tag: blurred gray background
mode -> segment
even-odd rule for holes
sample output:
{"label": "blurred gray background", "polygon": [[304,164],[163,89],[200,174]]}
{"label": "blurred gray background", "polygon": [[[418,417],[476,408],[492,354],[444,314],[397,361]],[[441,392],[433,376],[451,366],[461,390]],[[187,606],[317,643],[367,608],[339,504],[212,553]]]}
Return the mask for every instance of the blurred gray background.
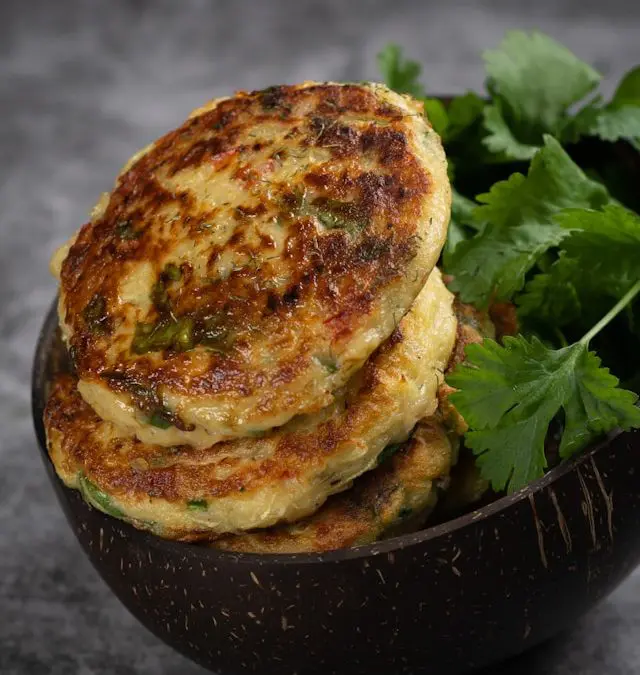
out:
{"label": "blurred gray background", "polygon": [[[146,2],[58,0],[54,1],[0,0],[0,440],[0,674],[193,675],[205,672],[153,638],[121,607],[85,559],[62,518],[38,457],[30,416],[29,379],[36,333],[56,289],[46,267],[50,253],[84,221],[99,192],[109,189],[115,173],[133,151],[182,121],[190,110],[210,98],[240,88],[250,89],[306,79],[360,80],[376,78],[375,54],[388,40],[404,44],[409,55],[425,63],[424,81],[432,93],[455,93],[483,87],[482,50],[496,46],[506,28],[538,28],[558,38],[605,75],[605,90],[611,91],[624,71],[640,61],[640,2],[575,0],[431,2],[391,1],[170,1]],[[635,575],[564,637],[498,670],[501,675],[627,674],[640,673],[640,572]]]}

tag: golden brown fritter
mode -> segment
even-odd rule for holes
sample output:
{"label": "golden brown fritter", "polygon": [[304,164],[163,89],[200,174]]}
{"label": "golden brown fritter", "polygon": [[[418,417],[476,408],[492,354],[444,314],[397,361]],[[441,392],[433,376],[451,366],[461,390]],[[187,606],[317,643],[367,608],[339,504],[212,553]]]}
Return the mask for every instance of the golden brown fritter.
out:
{"label": "golden brown fritter", "polygon": [[[438,389],[439,409],[436,415],[419,423],[408,442],[402,445],[392,459],[357,479],[349,490],[333,496],[314,514],[295,523],[238,535],[227,535],[213,542],[214,547],[236,552],[271,553],[316,552],[359,545],[420,528],[436,505],[440,492],[444,492],[444,510],[451,510],[461,503],[468,504],[480,498],[487,490],[489,484],[478,475],[472,455],[464,454],[460,467],[457,462],[459,438],[466,428],[464,421],[447,398],[453,389],[443,382]],[[458,321],[456,342],[447,366],[448,373],[465,359],[464,350],[468,344],[480,342],[486,337],[494,337],[494,328],[487,314],[461,302],[456,298],[453,306]]]}
{"label": "golden brown fritter", "polygon": [[55,385],[46,410],[45,421],[50,455],[60,478],[70,487],[81,489],[88,500],[101,509],[169,538],[210,539],[219,534],[269,526],[284,521],[295,521],[317,510],[329,495],[347,489],[354,478],[374,467],[381,451],[391,443],[405,442],[418,420],[435,412],[437,402],[436,393],[454,344],[456,328],[452,297],[436,268],[410,310],[393,333],[341,391],[332,404],[318,413],[299,417],[259,438],[234,439],[203,449],[181,446],[169,448],[121,436],[120,430],[110,422],[101,420],[78,394],[73,377],[64,377]]}
{"label": "golden brown fritter", "polygon": [[100,200],[91,219],[51,263],[61,280],[59,318],[80,378],[79,391],[101,416],[137,434],[141,440],[168,446],[183,443],[205,447],[220,440],[258,433],[283,424],[296,415],[312,413],[332,403],[334,394],[387,338],[414,301],[438,257],[446,235],[450,198],[445,159],[439,138],[422,115],[422,104],[391,92],[382,85],[307,83],[236,95],[199,108],[184,124],[137,154],[123,169],[112,192]]}
{"label": "golden brown fritter", "polygon": [[394,454],[375,469],[358,478],[351,489],[329,498],[319,511],[300,522],[238,535],[227,535],[215,541],[212,546],[223,550],[247,553],[280,553],[320,552],[360,545],[420,527],[436,504],[439,491],[438,482],[446,482],[456,451],[437,415],[419,423],[408,441],[398,449],[388,448]]}

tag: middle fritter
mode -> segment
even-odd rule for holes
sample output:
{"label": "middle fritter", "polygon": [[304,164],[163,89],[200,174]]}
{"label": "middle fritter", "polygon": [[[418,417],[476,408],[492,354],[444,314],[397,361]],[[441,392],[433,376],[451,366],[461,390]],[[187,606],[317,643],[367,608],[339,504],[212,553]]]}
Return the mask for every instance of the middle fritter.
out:
{"label": "middle fritter", "polygon": [[55,386],[44,414],[50,453],[59,476],[68,486],[81,489],[89,501],[99,508],[167,538],[208,539],[219,534],[269,526],[284,521],[295,521],[317,510],[329,495],[346,489],[354,478],[373,468],[385,446],[406,440],[418,420],[433,413],[437,405],[436,394],[455,342],[457,325],[452,306],[453,298],[436,269],[395,331],[337,395],[335,402],[320,412],[295,419],[262,438],[248,438],[218,443],[204,450],[186,446],[167,448],[120,436],[115,426],[100,419],[77,393],[73,379],[67,376]]}
{"label": "middle fritter", "polygon": [[413,302],[436,261],[445,235],[450,195],[441,143],[421,115],[421,105],[377,85],[306,84],[232,96],[199,110],[179,128],[153,144],[126,166],[112,191],[61,257],[61,325],[79,376],[79,391],[97,413],[147,442],[168,446],[184,443],[203,448],[228,438],[252,436],[332,404],[335,393],[388,337]]}

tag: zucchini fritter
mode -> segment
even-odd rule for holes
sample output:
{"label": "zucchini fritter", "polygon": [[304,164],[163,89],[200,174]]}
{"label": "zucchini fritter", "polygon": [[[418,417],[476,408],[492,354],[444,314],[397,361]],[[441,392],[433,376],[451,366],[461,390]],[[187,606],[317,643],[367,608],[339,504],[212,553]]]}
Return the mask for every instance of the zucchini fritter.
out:
{"label": "zucchini fritter", "polygon": [[[466,423],[447,398],[453,389],[443,381],[438,390],[439,408],[435,415],[418,423],[409,441],[401,445],[392,457],[377,468],[359,477],[350,489],[332,497],[314,514],[295,523],[236,535],[226,535],[212,543],[214,547],[231,551],[253,553],[284,553],[319,552],[369,543],[422,527],[436,505],[442,510],[451,510],[465,500],[467,504],[480,498],[489,486],[480,476],[469,453],[463,454],[461,466],[458,460],[459,439],[466,429]],[[461,302],[457,297],[453,303],[457,321],[457,337],[447,367],[448,373],[464,360],[466,346],[494,336],[494,326],[487,314]],[[393,449],[392,445],[382,452],[380,460]],[[439,501],[440,492],[444,492],[443,503]]]}
{"label": "zucchini fritter", "polygon": [[394,93],[382,85],[311,83],[282,86],[217,100],[194,112],[184,124],[138,153],[122,170],[111,193],[100,200],[90,220],[51,263],[61,280],[60,323],[79,376],[79,392],[100,416],[148,442],[166,446],[187,443],[205,449],[217,441],[260,433],[331,405],[337,392],[387,338],[411,306],[435,264],[446,235],[450,201],[445,158],[439,138],[422,115],[422,104]]}
{"label": "zucchini fritter", "polygon": [[445,481],[456,453],[440,421],[435,416],[419,423],[408,441],[395,451],[393,455],[374,470],[358,478],[351,489],[329,498],[318,512],[300,522],[238,535],[227,535],[215,541],[212,546],[224,550],[249,553],[281,553],[319,552],[371,543],[384,537],[419,528],[435,505],[438,497],[438,480]]}
{"label": "zucchini fritter", "polygon": [[316,511],[330,495],[348,488],[355,477],[374,467],[381,451],[390,444],[406,441],[418,420],[434,413],[437,403],[436,393],[453,348],[456,332],[453,299],[435,268],[413,306],[389,338],[343,388],[331,405],[316,414],[301,416],[261,437],[238,439],[219,443],[204,449],[180,446],[170,448],[141,442],[134,437],[123,437],[117,426],[100,418],[78,394],[73,377],[62,377],[54,387],[45,415],[49,452],[59,476],[69,487],[79,488],[94,506],[167,538],[192,539],[212,539],[218,534],[271,526],[280,522],[293,522]]}

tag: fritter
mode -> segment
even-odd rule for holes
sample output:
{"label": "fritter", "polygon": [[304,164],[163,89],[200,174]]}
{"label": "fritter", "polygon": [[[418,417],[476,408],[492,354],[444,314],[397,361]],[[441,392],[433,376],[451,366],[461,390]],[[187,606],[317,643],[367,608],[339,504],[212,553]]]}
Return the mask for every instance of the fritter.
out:
{"label": "fritter", "polygon": [[316,511],[330,495],[348,488],[353,479],[374,467],[382,450],[390,444],[404,442],[420,419],[433,414],[437,406],[436,393],[454,345],[457,324],[453,310],[453,296],[444,285],[439,271],[435,268],[413,306],[387,340],[336,396],[333,403],[318,413],[296,417],[287,424],[260,437],[221,442],[204,449],[181,446],[169,448],[123,436],[119,427],[101,419],[77,392],[74,377],[62,377],[54,387],[45,414],[49,452],[60,478],[70,487],[81,489],[87,499],[96,507],[164,537],[195,540],[297,520]]}
{"label": "fritter", "polygon": [[391,446],[384,450],[381,456],[392,453],[380,466],[357,479],[351,489],[330,497],[318,512],[299,522],[238,535],[225,535],[211,545],[222,550],[247,553],[280,553],[320,552],[366,544],[421,527],[436,504],[440,491],[447,485],[449,472],[455,457],[455,447],[438,418],[435,416],[418,424],[410,439],[399,447]]}
{"label": "fritter", "polygon": [[[332,497],[314,514],[296,523],[235,535],[225,535],[211,545],[229,551],[253,553],[283,553],[319,552],[365,544],[421,528],[437,504],[442,511],[451,511],[478,499],[487,489],[487,482],[480,478],[471,455],[464,453],[461,465],[458,459],[458,445],[467,425],[447,398],[453,389],[443,382],[438,389],[439,409],[435,415],[418,423],[410,439],[404,444],[388,446],[379,457],[380,466],[358,478],[350,489]],[[448,373],[465,359],[465,349],[468,344],[481,342],[486,337],[494,337],[494,326],[487,314],[461,302],[456,298],[453,306],[458,320],[456,342],[447,366]],[[443,502],[438,501],[443,493]]]}
{"label": "fritter", "polygon": [[102,197],[88,222],[51,262],[61,281],[59,312],[62,330],[79,376],[79,392],[101,417],[133,432],[143,441],[166,446],[187,443],[204,449],[221,440],[260,433],[333,404],[336,393],[388,337],[411,306],[435,264],[446,235],[450,202],[445,156],[439,138],[422,114],[423,104],[376,84],[309,83],[280,86],[215,101],[196,111],[184,124],[140,152],[124,167],[111,193]]}

